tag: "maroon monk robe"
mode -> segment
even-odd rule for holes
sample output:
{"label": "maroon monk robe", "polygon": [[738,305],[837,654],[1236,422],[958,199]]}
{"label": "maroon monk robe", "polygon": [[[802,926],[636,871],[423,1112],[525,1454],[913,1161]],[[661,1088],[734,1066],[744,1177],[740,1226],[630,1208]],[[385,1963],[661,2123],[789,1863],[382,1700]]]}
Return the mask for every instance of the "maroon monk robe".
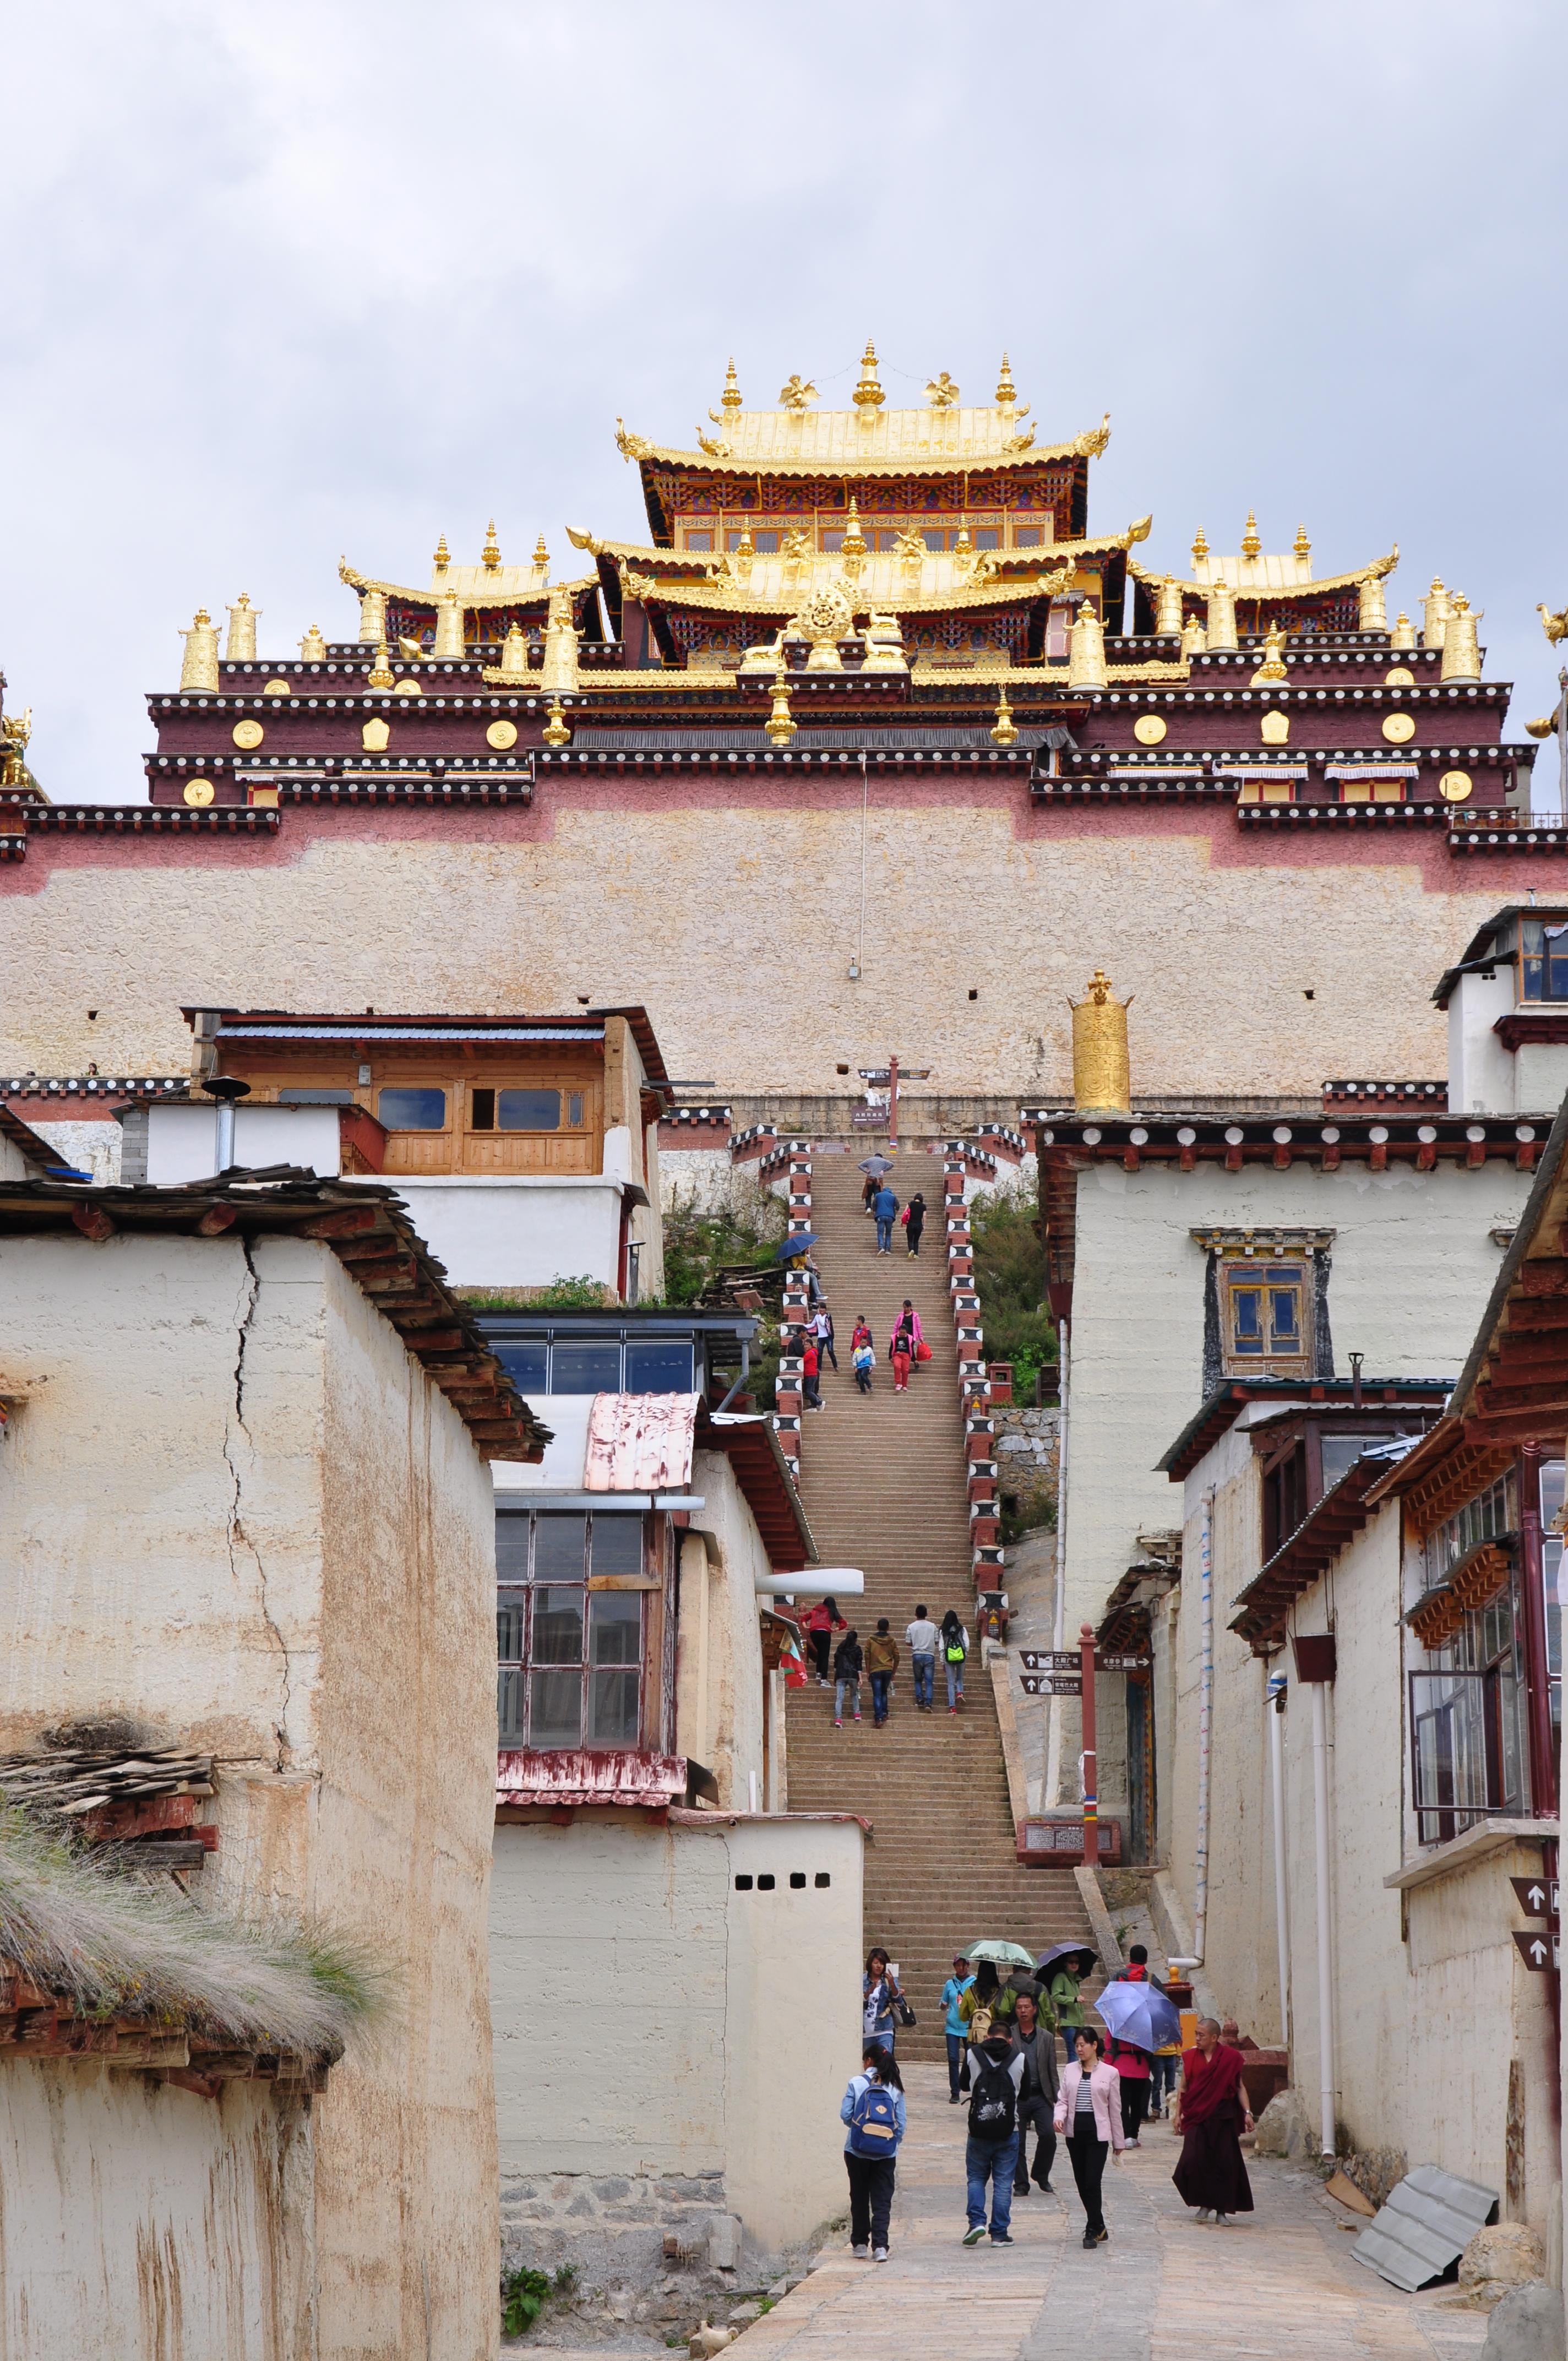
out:
{"label": "maroon monk robe", "polygon": [[1187,2204],[1229,2214],[1255,2210],[1239,2142],[1245,2118],[1242,2082],[1244,2059],[1242,2052],[1222,2043],[1207,2059],[1195,2048],[1184,2053],[1180,2114],[1185,2141],[1172,2180]]}

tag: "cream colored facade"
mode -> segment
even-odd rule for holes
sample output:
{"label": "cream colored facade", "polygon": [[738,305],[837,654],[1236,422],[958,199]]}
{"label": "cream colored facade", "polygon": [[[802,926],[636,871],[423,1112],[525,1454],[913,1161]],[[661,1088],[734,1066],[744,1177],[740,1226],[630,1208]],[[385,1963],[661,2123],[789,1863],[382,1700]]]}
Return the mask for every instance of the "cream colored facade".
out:
{"label": "cream colored facade", "polygon": [[[579,1814],[569,1828],[537,1822],[497,1828],[490,1910],[503,2239],[508,2261],[551,2268],[567,2260],[641,2319],[657,2308],[645,2292],[654,2273],[696,2274],[710,2306],[744,2257],[777,2257],[841,2212],[846,2201],[839,2103],[858,2059],[862,1833],[855,1820],[674,1813],[663,1828],[613,1810]],[[678,2267],[663,2259],[666,2235],[684,2249]]]}
{"label": "cream colored facade", "polygon": [[[495,2349],[498,2255],[486,1933],[494,1785],[494,1559],[491,1480],[465,1426],[326,1246],[295,1238],[121,1235],[102,1244],[26,1235],[0,1241],[0,1389],[18,1408],[0,1460],[0,1745],[21,1748],[61,1718],[123,1712],[220,1759],[208,1892],[247,1911],[318,1915],[388,1971],[395,1994],[385,2020],[300,2119],[232,2084],[218,2105],[172,2087],[133,2098],[93,2067],[0,2070],[0,2200],[9,2355],[54,2361],[62,2354],[373,2356],[387,2361],[470,2361]],[[221,2272],[233,2341],[200,2343],[195,2323],[217,2304]],[[71,2269],[47,2268],[55,2218],[72,2225]],[[169,2323],[183,2301],[191,2325],[178,2344]]]}
{"label": "cream colored facade", "polygon": [[[1262,1492],[1249,1433],[1266,1414],[1255,1404],[1186,1480],[1184,1577],[1161,1625],[1156,1649],[1175,1699],[1174,1765],[1166,1797],[1169,1874],[1190,1927],[1197,1924],[1199,1718],[1202,1644],[1200,1581],[1205,1495],[1211,1492],[1214,1621],[1207,1903],[1201,1973],[1216,2002],[1262,2045],[1289,2035],[1292,2078],[1317,2125],[1322,2076],[1318,1955],[1320,1918],[1326,1913],[1330,1938],[1334,2108],[1355,2149],[1388,2148],[1498,2191],[1504,2217],[1526,2221],[1549,2241],[1563,2195],[1551,2091],[1558,2056],[1546,1976],[1531,1974],[1510,1939],[1518,1916],[1508,1877],[1541,1872],[1542,1842],[1508,1820],[1443,1846],[1421,1846],[1409,1801],[1400,1506],[1386,1503],[1292,1609],[1292,1633],[1336,1632],[1337,1677],[1327,1688],[1330,1892],[1319,1894],[1316,1874],[1311,1690],[1297,1682],[1289,1648],[1266,1664],[1228,1627],[1235,1594],[1256,1573]],[[1283,1728],[1288,1991],[1282,1999],[1277,1942],[1267,1678],[1276,1670],[1290,1680]],[[1509,2166],[1510,2063],[1514,2064],[1515,2159]]]}
{"label": "cream colored facade", "polygon": [[[416,963],[422,1005],[451,1012],[638,1001],[647,1006],[671,1073],[724,1095],[850,1090],[835,1068],[884,1062],[891,1044],[945,1092],[1070,1104],[1069,994],[1098,962],[1134,994],[1131,1054],[1146,1098],[1316,1092],[1332,1074],[1441,1075],[1447,1022],[1430,1002],[1431,981],[1509,893],[1509,862],[1460,864],[1435,840],[1409,848],[1380,837],[1317,858],[1241,833],[1228,812],[1207,828],[1174,812],[1033,811],[1025,786],[943,782],[940,794],[873,776],[865,818],[866,917],[858,982],[846,973],[858,939],[862,829],[859,775],[853,785],[702,790],[616,783],[612,808],[549,780],[528,813],[467,814],[448,836],[396,814],[313,818],[290,808],[276,845],[136,847],[46,836],[0,877],[0,1073],[183,1072],[191,1050],[181,1004],[338,1009],[403,1005]],[[811,945],[806,989],[790,945]]]}

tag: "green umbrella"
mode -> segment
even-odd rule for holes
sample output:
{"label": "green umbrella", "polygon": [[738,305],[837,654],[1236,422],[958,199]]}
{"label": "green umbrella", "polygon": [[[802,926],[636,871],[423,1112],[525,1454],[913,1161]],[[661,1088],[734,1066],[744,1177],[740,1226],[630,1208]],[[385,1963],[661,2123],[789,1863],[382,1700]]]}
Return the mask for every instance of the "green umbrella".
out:
{"label": "green umbrella", "polygon": [[1033,1971],[1035,1964],[1033,1952],[1009,1941],[986,1938],[970,1944],[962,1954],[970,1962],[989,1961],[1001,1965],[1025,1968]]}

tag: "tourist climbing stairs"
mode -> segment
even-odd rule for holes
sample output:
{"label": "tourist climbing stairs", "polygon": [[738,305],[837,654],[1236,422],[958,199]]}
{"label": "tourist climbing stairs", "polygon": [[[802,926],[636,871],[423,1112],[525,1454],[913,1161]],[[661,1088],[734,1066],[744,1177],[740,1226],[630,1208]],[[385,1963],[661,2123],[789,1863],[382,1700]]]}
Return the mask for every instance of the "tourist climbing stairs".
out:
{"label": "tourist climbing stairs", "polygon": [[[812,1157],[811,1211],[817,1262],[835,1323],[839,1368],[822,1371],[822,1410],[802,1416],[802,1495],[823,1563],[864,1569],[865,1597],[840,1604],[864,1644],[881,1615],[888,1619],[902,1655],[892,1716],[884,1730],[873,1728],[869,1681],[861,1695],[862,1721],[833,1729],[833,1697],[815,1682],[788,1695],[788,1799],[791,1809],[852,1811],[871,1822],[865,1880],[865,1938],[888,1949],[919,2018],[916,2030],[900,2038],[900,2054],[932,2059],[945,2055],[938,1997],[954,1950],[981,1937],[1008,1938],[1036,1949],[1080,1935],[1092,1949],[1090,1924],[1071,1870],[1019,1866],[998,1717],[976,1630],[961,1403],[947,1260],[941,1157],[901,1153],[891,1182],[903,1203],[918,1190],[927,1215],[919,1257],[908,1260],[901,1226],[891,1257],[878,1257],[855,1156],[817,1148]],[[954,1606],[971,1636],[961,1712],[949,1717],[940,1663],[934,1711],[917,1712],[904,1630],[923,1602],[936,1620]],[[906,1295],[917,1309],[933,1357],[914,1374],[908,1394],[895,1394],[887,1344]],[[872,1325],[878,1356],[871,1399],[861,1397],[850,1371],[850,1335],[861,1312]]]}

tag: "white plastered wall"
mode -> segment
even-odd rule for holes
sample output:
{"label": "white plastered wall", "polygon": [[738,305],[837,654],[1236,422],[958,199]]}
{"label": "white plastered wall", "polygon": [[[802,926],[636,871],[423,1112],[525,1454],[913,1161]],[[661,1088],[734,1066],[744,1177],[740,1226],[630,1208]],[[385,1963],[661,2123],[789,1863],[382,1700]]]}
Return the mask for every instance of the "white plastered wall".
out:
{"label": "white plastered wall", "polygon": [[[344,2058],[313,2110],[314,2181],[283,2235],[314,2246],[321,2356],[377,2352],[422,2361],[428,2314],[437,2353],[490,2350],[497,2253],[486,1982],[487,1886],[494,1797],[493,1515],[488,1475],[461,1422],[325,1246],[291,1239],[153,1237],[123,1232],[106,1242],[13,1236],[0,1245],[0,1287],[7,1305],[0,1378],[18,1410],[0,1458],[0,1745],[24,1746],[59,1718],[118,1710],[223,1760],[214,1807],[221,1838],[203,1890],[253,1912],[318,1913],[390,1971],[398,2001],[373,2042]],[[176,2212],[146,2185],[146,2158],[129,2146],[118,2221],[126,2237],[180,2238]],[[50,2174],[71,2145],[65,2136],[49,2149],[5,2150],[0,2173]],[[126,2351],[119,2314],[59,2350]],[[177,2145],[184,2111],[210,2104],[172,2088],[157,2094]],[[230,2289],[241,2306],[273,2300],[255,2283]],[[17,2193],[0,2180],[7,2219]]]}
{"label": "white plastered wall", "polygon": [[[502,2200],[509,2258],[582,2257],[590,2276],[646,2268],[665,2231],[699,2242],[723,2214],[739,2216],[750,2247],[773,2256],[839,2213],[845,2200],[839,2103],[858,2059],[862,1834],[857,1822],[770,1817],[651,1827],[639,1814],[580,1811],[568,1828],[541,1819],[497,1827],[492,1885],[491,1972]],[[609,2024],[610,2044],[583,2037]],[[572,1995],[587,2018],[574,2030]]]}
{"label": "white plastered wall", "polygon": [[714,1773],[724,1806],[745,1811],[751,1804],[751,1777],[755,1776],[759,1800],[765,1794],[763,1675],[756,1582],[771,1571],[767,1554],[728,1456],[718,1449],[695,1452],[690,1489],[707,1504],[693,1515],[694,1532],[683,1538],[676,1673],[676,1750],[696,1758]]}

